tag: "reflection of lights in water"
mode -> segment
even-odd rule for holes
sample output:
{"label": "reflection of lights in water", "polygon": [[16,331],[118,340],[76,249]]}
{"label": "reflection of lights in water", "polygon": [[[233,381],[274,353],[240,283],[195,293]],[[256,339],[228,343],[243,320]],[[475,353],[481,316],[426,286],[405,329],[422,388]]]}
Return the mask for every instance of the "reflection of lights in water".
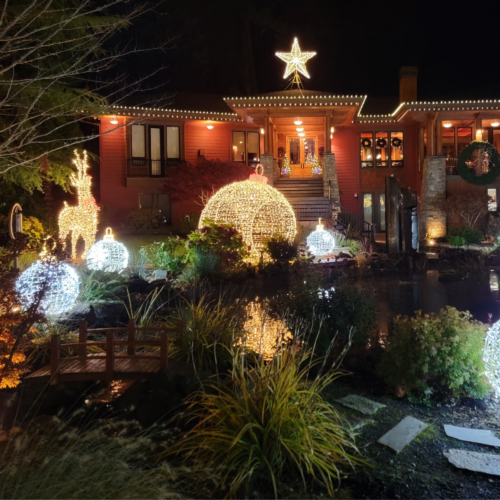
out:
{"label": "reflection of lights in water", "polygon": [[485,373],[495,391],[497,397],[500,396],[500,320],[490,328],[487,335],[483,352],[483,358],[485,366]]}
{"label": "reflection of lights in water", "polygon": [[495,291],[499,291],[499,284],[498,275],[494,272],[496,271],[491,270],[490,273],[490,281],[489,279],[490,285],[490,289],[492,292]]}
{"label": "reflection of lights in water", "polygon": [[251,350],[261,355],[266,360],[270,360],[275,354],[278,344],[294,338],[283,320],[273,318],[269,315],[268,311],[264,309],[262,303],[257,300],[248,304],[246,308],[247,315],[247,319],[244,325],[244,330],[246,334],[246,338],[239,341],[238,345],[244,344]]}

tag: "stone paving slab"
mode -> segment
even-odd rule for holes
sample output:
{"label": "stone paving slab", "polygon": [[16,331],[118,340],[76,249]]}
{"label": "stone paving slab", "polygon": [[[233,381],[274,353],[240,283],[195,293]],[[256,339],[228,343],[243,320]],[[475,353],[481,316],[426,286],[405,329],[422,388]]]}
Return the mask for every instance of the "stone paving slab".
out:
{"label": "stone paving slab", "polygon": [[366,415],[372,415],[376,413],[380,408],[386,407],[386,405],[376,402],[364,397],[356,395],[351,394],[340,399],[334,400],[340,403],[344,406],[358,411]]}
{"label": "stone paving slab", "polygon": [[463,450],[457,449],[449,449],[448,451],[443,452],[444,456],[448,458],[449,462],[457,468],[466,469],[471,471],[484,473],[493,475],[500,476],[500,455],[487,454]]}
{"label": "stone paving slab", "polygon": [[445,424],[444,427],[445,433],[450,437],[458,439],[464,441],[487,445],[496,447],[500,446],[500,441],[491,431],[487,430],[474,429],[454,426]]}
{"label": "stone paving slab", "polygon": [[374,420],[365,418],[359,418],[357,419],[353,419],[349,421],[350,427],[351,425],[352,430],[358,430],[365,426],[366,425],[375,423],[374,422]]}
{"label": "stone paving slab", "polygon": [[398,453],[429,425],[413,417],[407,416],[394,427],[380,438],[378,442],[389,447]]}

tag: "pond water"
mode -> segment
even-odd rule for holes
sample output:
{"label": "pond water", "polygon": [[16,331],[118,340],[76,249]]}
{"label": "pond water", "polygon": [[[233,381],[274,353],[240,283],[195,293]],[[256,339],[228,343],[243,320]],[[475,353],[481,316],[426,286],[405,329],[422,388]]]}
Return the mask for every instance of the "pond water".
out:
{"label": "pond water", "polygon": [[462,279],[452,282],[444,282],[439,280],[439,271],[430,269],[426,274],[393,274],[359,278],[359,282],[371,286],[376,290],[378,310],[377,314],[380,333],[387,333],[390,322],[397,315],[413,315],[415,311],[420,310],[424,313],[437,312],[448,304],[462,311],[467,310],[473,314],[474,318],[486,323],[498,321],[500,316],[499,278],[495,271],[464,275]]}

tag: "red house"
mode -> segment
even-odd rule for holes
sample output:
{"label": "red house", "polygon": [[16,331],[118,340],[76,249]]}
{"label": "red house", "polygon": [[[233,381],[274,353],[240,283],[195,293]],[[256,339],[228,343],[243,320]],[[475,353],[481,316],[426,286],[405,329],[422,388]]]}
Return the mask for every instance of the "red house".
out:
{"label": "red house", "polygon": [[[456,173],[457,158],[462,149],[475,139],[487,140],[498,148],[500,140],[500,100],[423,102],[417,100],[417,69],[405,66],[400,72],[399,105],[382,115],[364,114],[370,100],[368,96],[335,95],[325,92],[295,89],[248,97],[226,97],[219,102],[221,111],[165,109],[119,106],[114,108],[114,116],[100,116],[100,172],[101,204],[113,206],[120,215],[137,208],[158,207],[168,214],[174,224],[186,213],[201,208],[191,200],[175,203],[163,192],[165,170],[184,161],[195,163],[204,158],[243,162],[253,166],[261,163],[270,183],[285,194],[295,209],[297,220],[317,220],[318,216],[356,222],[366,230],[386,231],[386,178],[397,178],[400,187],[416,191],[419,200],[420,238],[445,236],[446,217],[439,205],[447,194],[463,190],[486,192],[495,199],[490,208],[495,211],[499,181],[483,186],[468,183]],[[314,156],[319,160],[321,174],[313,173]],[[290,164],[291,176],[285,173],[286,158]]]}

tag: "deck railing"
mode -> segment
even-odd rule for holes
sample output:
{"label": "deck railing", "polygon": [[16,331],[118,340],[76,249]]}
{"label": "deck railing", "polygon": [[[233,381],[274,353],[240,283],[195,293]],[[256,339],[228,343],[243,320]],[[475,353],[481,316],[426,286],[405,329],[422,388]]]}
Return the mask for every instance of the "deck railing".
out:
{"label": "deck railing", "polygon": [[180,160],[176,159],[154,160],[142,158],[127,159],[127,177],[163,177],[167,168],[175,166],[179,164]]}
{"label": "deck railing", "polygon": [[[134,319],[129,319],[128,327],[114,328],[87,329],[87,322],[81,322],[79,326],[79,339],[78,343],[61,344],[61,335],[52,335],[51,343],[50,383],[55,386],[59,381],[61,354],[61,346],[67,349],[74,349],[78,355],[73,357],[67,357],[63,359],[78,359],[85,362],[87,358],[87,348],[91,346],[98,346],[105,349],[105,370],[104,379],[108,384],[114,379],[114,362],[116,358],[153,359],[159,359],[160,371],[168,368],[169,333],[175,333],[178,339],[183,331],[184,325],[182,321],[178,321],[175,327],[137,327]],[[136,353],[136,347],[160,347],[158,355]],[[143,333],[147,332],[161,335],[159,339],[136,339],[137,332]],[[88,341],[88,334],[96,334],[106,336],[106,341]],[[127,347],[127,354],[115,353],[115,347]],[[127,333],[127,339],[116,339],[116,333]]]}

